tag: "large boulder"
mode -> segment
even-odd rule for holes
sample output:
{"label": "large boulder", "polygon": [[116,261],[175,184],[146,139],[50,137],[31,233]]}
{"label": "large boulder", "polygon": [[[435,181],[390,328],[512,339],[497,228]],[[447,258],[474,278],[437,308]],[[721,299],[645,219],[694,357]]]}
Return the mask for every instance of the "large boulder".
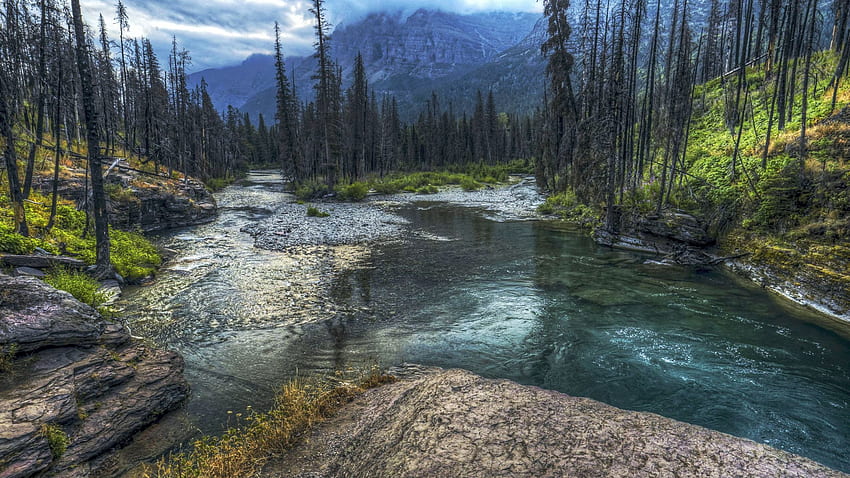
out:
{"label": "large boulder", "polygon": [[88,476],[91,471],[90,461],[100,457],[129,440],[133,435],[185,400],[188,395],[188,384],[182,376],[183,360],[176,353],[154,349],[131,339],[126,329],[119,324],[106,321],[91,308],[33,278],[11,277],[0,274],[0,350],[9,351],[14,343],[17,351],[10,370],[0,372],[0,478],[28,477],[44,473],[66,476]]}
{"label": "large boulder", "polygon": [[720,477],[839,477],[844,475],[805,458],[747,440],[648,413],[625,411],[590,399],[573,397],[504,380],[485,379],[460,369],[434,372],[372,390],[345,407],[337,416],[319,427],[288,455],[267,465],[262,476],[311,478],[330,477],[571,477],[701,476]]}

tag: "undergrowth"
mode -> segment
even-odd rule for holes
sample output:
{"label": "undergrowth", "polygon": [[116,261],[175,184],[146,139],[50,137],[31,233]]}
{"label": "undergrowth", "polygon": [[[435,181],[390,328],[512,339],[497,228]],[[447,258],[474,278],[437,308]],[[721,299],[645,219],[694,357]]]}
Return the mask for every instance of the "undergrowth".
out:
{"label": "undergrowth", "polygon": [[320,218],[329,217],[330,215],[329,213],[321,210],[313,206],[308,206],[307,210],[306,211],[306,215],[309,217],[315,217]]}
{"label": "undergrowth", "polygon": [[382,177],[376,177],[363,181],[344,182],[331,189],[323,181],[308,181],[297,184],[293,192],[298,200],[305,201],[332,196],[343,201],[360,201],[372,190],[380,194],[393,194],[404,192],[423,194],[436,194],[440,187],[451,185],[459,186],[467,191],[475,191],[487,185],[494,185],[507,182],[510,174],[533,174],[534,161],[525,159],[493,165],[482,163],[474,163],[448,166],[445,170],[412,172],[404,173],[398,172]]}
{"label": "undergrowth", "polygon": [[[15,254],[29,254],[40,248],[54,254],[63,254],[77,257],[88,264],[94,264],[96,257],[94,232],[92,227],[86,228],[86,214],[75,209],[70,201],[59,200],[54,226],[47,230],[50,213],[50,198],[37,193],[32,193],[30,202],[25,203],[26,216],[30,231],[30,238],[14,233],[12,212],[7,194],[0,195],[0,252]],[[141,234],[110,228],[111,254],[112,263],[118,273],[128,281],[135,281],[153,274],[162,261],[161,257],[153,244]]]}
{"label": "undergrowth", "polygon": [[18,348],[18,344],[14,343],[9,344],[0,346],[0,373],[4,373],[9,372],[12,370],[15,355],[17,354]]}
{"label": "undergrowth", "polygon": [[259,413],[249,409],[244,415],[240,413],[232,414],[237,424],[218,437],[208,436],[195,441],[189,451],[169,455],[144,469],[143,476],[147,478],[225,478],[251,476],[258,472],[270,458],[292,447],[306,431],[316,424],[330,417],[343,405],[370,388],[395,381],[394,377],[373,370],[354,381],[346,380],[343,373],[338,373],[333,380],[294,380],[282,387],[276,396],[273,408],[269,412]]}

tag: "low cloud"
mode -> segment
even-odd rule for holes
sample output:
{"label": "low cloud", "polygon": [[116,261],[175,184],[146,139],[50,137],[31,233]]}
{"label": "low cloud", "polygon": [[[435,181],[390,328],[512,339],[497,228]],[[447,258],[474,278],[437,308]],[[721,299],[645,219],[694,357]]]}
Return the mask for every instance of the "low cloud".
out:
{"label": "low cloud", "polygon": [[[307,55],[312,51],[313,37],[312,18],[308,11],[310,2],[305,0],[286,1],[272,0],[123,0],[129,16],[130,30],[125,37],[149,37],[164,65],[171,50],[172,37],[176,37],[180,48],[188,49],[192,58],[191,72],[208,68],[237,64],[253,53],[272,53],[274,38],[273,28],[275,20],[280,23],[285,54],[291,56]],[[329,19],[333,24],[352,23],[369,13],[381,11],[403,11],[412,12],[419,8],[436,9],[461,13],[488,11],[541,11],[541,4],[534,0],[431,0],[416,2],[405,0],[378,1],[374,0],[327,0],[326,7]],[[110,31],[110,35],[114,40],[118,35],[114,2],[105,0],[83,1],[84,16],[91,27],[96,27],[98,15],[102,14]]]}

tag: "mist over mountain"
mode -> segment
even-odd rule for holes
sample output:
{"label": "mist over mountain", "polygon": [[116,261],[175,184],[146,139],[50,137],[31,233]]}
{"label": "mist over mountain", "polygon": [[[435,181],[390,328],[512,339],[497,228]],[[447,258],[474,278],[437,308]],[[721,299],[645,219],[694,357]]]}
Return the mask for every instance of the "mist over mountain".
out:
{"label": "mist over mountain", "polygon": [[[386,94],[396,96],[402,119],[413,120],[423,108],[435,92],[443,108],[451,105],[456,112],[473,112],[478,90],[485,94],[492,89],[499,111],[524,114],[532,112],[542,102],[546,61],[539,49],[546,37],[546,18],[538,14],[498,12],[462,14],[420,9],[413,12],[372,13],[355,23],[339,25],[331,36],[331,55],[343,71],[343,89],[350,84],[354,60],[358,52],[362,54],[371,90],[379,97]],[[276,96],[273,56],[256,54],[236,66],[200,71],[189,76],[190,86],[198,85],[202,78],[206,80],[211,98],[220,111],[231,105],[255,118],[262,113],[268,123],[273,122]],[[313,100],[313,77],[317,64],[311,56],[301,57],[286,57],[286,67],[301,101]],[[689,3],[689,21],[700,25],[707,18],[710,1],[694,0]],[[577,5],[571,13],[574,36],[578,35],[579,13]],[[661,0],[662,14],[672,8],[673,0]],[[649,1],[647,18],[654,18],[655,4]]]}
{"label": "mist over mountain", "polygon": [[[332,57],[343,70],[343,87],[349,83],[355,57],[359,51],[363,56],[370,87],[379,97],[388,93],[397,97],[402,115],[409,117],[416,114],[433,91],[437,93],[444,107],[451,101],[456,110],[471,111],[478,88],[483,92],[492,89],[501,110],[527,112],[542,95],[544,61],[539,48],[543,25],[539,14],[494,12],[465,15],[420,9],[408,16],[401,13],[374,13],[355,23],[339,26],[331,36]],[[231,104],[255,118],[262,113],[268,122],[274,117],[275,99],[274,58],[268,55],[253,55],[239,65],[202,71],[189,76],[190,87],[205,79],[212,101],[220,111]],[[302,101],[313,99],[312,80],[316,67],[313,57],[286,57],[287,72],[293,79],[297,94]]]}

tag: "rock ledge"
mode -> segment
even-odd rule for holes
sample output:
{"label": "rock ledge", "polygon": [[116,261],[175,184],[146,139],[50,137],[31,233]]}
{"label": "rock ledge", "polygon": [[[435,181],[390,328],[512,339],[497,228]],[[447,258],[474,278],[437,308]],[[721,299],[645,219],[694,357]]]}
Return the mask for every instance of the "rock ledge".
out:
{"label": "rock ledge", "polygon": [[[91,462],[124,443],[134,434],[183,402],[188,395],[188,384],[182,376],[183,359],[174,352],[156,350],[132,340],[124,327],[104,320],[95,310],[75,300],[70,294],[56,290],[35,278],[11,277],[0,274],[0,350],[6,351],[14,344],[17,351],[10,370],[0,372],[0,478],[19,478],[45,474],[78,477],[89,476],[96,468]],[[58,427],[67,438],[67,447],[60,455],[41,432],[44,425]]]}
{"label": "rock ledge", "polygon": [[314,478],[325,477],[573,477],[698,476],[723,477],[837,477],[848,476],[804,458],[751,441],[651,414],[621,410],[590,399],[579,398],[503,380],[488,380],[462,370],[437,370],[367,392],[314,432],[288,455],[266,466],[263,476],[267,478],[288,477]]}

